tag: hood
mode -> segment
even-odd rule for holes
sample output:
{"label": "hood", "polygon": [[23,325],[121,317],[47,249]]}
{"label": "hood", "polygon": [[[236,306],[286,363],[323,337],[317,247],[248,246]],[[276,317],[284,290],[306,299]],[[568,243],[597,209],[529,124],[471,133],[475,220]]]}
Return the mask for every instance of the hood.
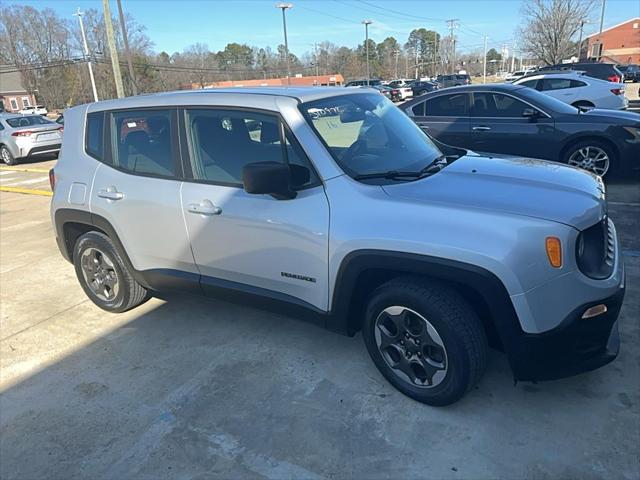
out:
{"label": "hood", "polygon": [[582,230],[594,224],[606,214],[605,192],[604,185],[598,177],[573,167],[547,161],[523,158],[501,158],[467,155],[452,163],[439,172],[422,180],[383,186],[384,192],[393,197],[432,204],[444,204],[466,208],[478,208],[543,219],[562,223]]}
{"label": "hood", "polygon": [[580,114],[586,118],[591,118],[595,121],[605,121],[615,119],[617,124],[623,123],[630,125],[640,125],[640,121],[637,113],[627,111],[617,110],[596,109],[592,109]]}

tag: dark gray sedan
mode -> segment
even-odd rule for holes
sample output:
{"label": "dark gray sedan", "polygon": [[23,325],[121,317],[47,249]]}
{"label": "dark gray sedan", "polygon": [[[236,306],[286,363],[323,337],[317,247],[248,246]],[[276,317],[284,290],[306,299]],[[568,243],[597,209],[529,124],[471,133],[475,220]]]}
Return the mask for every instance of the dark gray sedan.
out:
{"label": "dark gray sedan", "polygon": [[597,109],[583,111],[530,88],[507,84],[494,84],[456,87],[430,93],[405,103],[400,106],[424,131],[437,140],[445,144],[481,152],[522,156],[563,162],[586,169],[601,176],[612,170],[623,172],[639,171],[640,167],[640,115],[636,113]]}

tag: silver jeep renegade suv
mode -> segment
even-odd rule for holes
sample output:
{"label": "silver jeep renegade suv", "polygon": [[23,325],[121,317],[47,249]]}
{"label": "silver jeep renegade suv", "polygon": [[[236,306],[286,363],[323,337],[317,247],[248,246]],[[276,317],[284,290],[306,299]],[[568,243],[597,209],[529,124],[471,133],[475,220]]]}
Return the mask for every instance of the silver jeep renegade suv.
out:
{"label": "silver jeep renegade suv", "polygon": [[381,95],[362,89],[264,89],[181,91],[83,105],[65,112],[65,133],[59,161],[52,175],[55,185],[51,209],[58,244],[64,257],[73,263],[80,283],[91,301],[109,312],[124,312],[169,289],[181,289],[289,313],[348,336],[360,331],[372,360],[383,375],[402,393],[430,405],[447,405],[459,399],[479,381],[486,365],[489,344],[505,352],[517,381],[553,379],[600,367],[616,358],[619,346],[616,321],[624,294],[624,269],[615,227],[608,217],[603,181],[578,169],[538,160],[490,158],[436,144],[403,113]]}

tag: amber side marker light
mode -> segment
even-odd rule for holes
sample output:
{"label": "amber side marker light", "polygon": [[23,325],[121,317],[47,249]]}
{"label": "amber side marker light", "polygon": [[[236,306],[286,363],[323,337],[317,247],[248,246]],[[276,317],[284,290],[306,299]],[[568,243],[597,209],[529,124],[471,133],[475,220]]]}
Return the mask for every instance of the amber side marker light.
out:
{"label": "amber side marker light", "polygon": [[545,243],[547,255],[550,263],[554,268],[558,268],[562,267],[562,251],[560,239],[556,237],[547,237]]}

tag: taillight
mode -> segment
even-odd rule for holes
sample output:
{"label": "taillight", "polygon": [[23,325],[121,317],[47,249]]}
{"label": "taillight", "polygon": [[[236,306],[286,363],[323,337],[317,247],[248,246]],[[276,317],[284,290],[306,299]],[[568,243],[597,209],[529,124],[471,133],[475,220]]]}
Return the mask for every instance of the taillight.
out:
{"label": "taillight", "polygon": [[56,179],[54,170],[53,168],[49,170],[49,179],[50,185],[52,192],[55,190]]}
{"label": "taillight", "polygon": [[620,76],[616,75],[612,75],[608,77],[607,80],[614,83],[621,83],[622,80]]}
{"label": "taillight", "polygon": [[615,88],[610,90],[614,95],[623,95],[624,93],[624,89],[619,88]]}
{"label": "taillight", "polygon": [[17,131],[12,133],[12,136],[17,137],[21,137],[30,136],[33,132],[34,131],[26,130],[20,130],[22,131]]}
{"label": "taillight", "polygon": [[62,134],[64,130],[64,127],[62,126],[57,129],[60,131],[61,135]]}

